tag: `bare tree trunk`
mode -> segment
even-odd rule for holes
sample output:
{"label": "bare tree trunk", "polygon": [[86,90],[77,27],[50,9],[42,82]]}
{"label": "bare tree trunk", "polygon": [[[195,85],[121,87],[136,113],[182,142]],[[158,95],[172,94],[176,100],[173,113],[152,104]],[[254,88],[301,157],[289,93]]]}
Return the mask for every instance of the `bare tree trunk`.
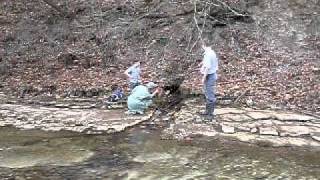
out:
{"label": "bare tree trunk", "polygon": [[58,6],[55,4],[50,0],[41,0],[44,2],[48,5],[55,9],[57,11],[63,16],[64,16],[64,17],[68,15],[68,13],[63,10]]}

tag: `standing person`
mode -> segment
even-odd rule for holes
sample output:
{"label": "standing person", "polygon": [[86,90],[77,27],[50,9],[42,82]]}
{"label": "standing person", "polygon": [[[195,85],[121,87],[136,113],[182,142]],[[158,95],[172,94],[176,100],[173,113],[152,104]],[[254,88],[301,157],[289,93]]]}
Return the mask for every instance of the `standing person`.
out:
{"label": "standing person", "polygon": [[127,69],[124,73],[129,79],[129,86],[131,92],[136,86],[138,86],[140,83],[140,75],[141,71],[140,66],[141,65],[140,61],[136,61],[132,66]]}
{"label": "standing person", "polygon": [[204,53],[200,71],[202,75],[202,81],[204,93],[206,100],[206,107],[205,112],[200,114],[203,116],[208,120],[213,121],[211,120],[215,117],[213,115],[214,111],[216,98],[215,95],[215,86],[217,78],[218,63],[218,59],[216,54],[214,50],[210,47],[203,45],[202,47],[204,51]]}

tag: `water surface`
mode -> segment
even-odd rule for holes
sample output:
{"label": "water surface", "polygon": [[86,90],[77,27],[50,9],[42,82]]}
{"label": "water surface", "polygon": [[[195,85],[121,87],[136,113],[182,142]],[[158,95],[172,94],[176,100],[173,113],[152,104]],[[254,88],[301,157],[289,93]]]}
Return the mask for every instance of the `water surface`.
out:
{"label": "water surface", "polygon": [[89,136],[64,132],[58,133],[50,133],[39,131],[25,131],[9,128],[0,128],[0,179],[7,179],[309,179],[320,179],[320,160],[319,151],[290,148],[278,148],[262,147],[225,140],[202,138],[184,142],[161,140],[157,130],[132,129],[125,133],[111,135]]}

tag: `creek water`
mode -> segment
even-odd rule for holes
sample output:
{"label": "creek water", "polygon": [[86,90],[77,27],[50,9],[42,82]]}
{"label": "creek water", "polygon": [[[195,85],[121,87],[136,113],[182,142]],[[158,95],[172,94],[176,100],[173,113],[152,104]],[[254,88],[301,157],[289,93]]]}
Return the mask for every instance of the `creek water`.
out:
{"label": "creek water", "polygon": [[124,133],[109,135],[84,135],[67,132],[52,133],[34,130],[30,131],[24,131],[11,128],[0,128],[0,179],[309,179],[320,179],[320,158],[319,151],[293,148],[282,148],[260,147],[253,145],[239,143],[234,141],[201,137],[188,141],[160,140],[160,130],[131,129]]}

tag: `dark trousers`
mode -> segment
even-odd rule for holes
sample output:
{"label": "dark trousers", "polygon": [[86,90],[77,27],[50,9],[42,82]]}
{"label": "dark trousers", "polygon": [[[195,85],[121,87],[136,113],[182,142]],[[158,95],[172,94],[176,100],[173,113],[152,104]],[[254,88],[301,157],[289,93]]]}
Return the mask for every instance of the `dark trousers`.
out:
{"label": "dark trousers", "polygon": [[212,74],[208,74],[206,79],[204,83],[204,88],[203,86],[204,93],[206,100],[206,111],[209,115],[213,115],[214,108],[216,100],[215,93],[216,78],[216,74],[214,73]]}

